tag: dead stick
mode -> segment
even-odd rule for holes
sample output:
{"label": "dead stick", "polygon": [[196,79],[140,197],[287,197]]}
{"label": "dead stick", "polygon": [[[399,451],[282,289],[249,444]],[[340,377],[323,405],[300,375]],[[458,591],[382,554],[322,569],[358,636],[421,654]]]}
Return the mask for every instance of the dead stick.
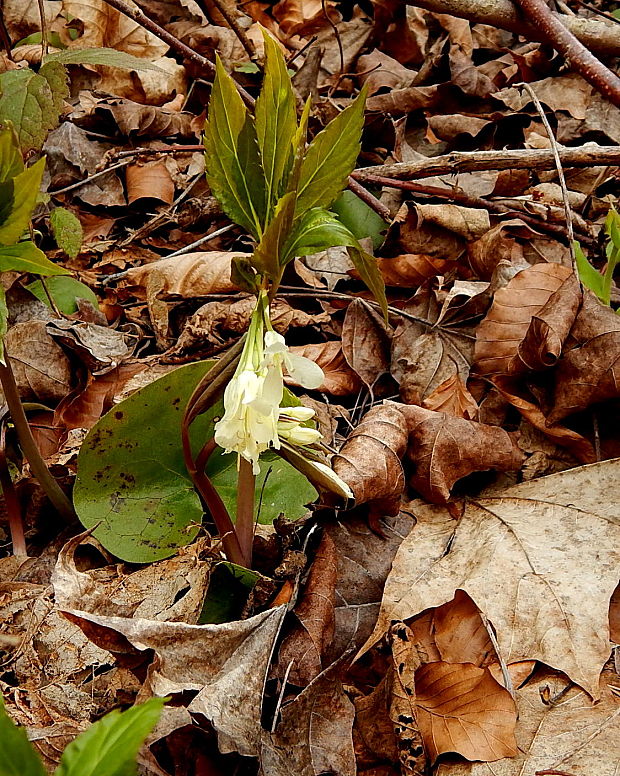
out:
{"label": "dead stick", "polygon": [[568,65],[614,105],[620,108],[620,78],[595,57],[562,23],[558,17],[554,15],[546,4],[544,0],[516,0],[527,20],[532,21],[544,37],[546,42],[555,48],[564,58]]}
{"label": "dead stick", "polygon": [[[256,52],[252,41],[250,40],[234,15],[226,6],[225,0],[212,0],[215,6],[230,28],[235,34],[251,60],[254,61],[256,58]],[[199,3],[203,11],[208,15],[205,6],[207,4],[203,2]]]}
{"label": "dead stick", "polygon": [[[215,77],[215,66],[211,61],[189,47],[144,13],[141,9],[132,7],[122,0],[103,0],[106,4],[128,17],[167,44],[174,50],[203,69],[211,79]],[[255,99],[240,85],[236,84],[237,90],[248,107],[254,107]]]}
{"label": "dead stick", "polygon": [[[519,11],[518,6],[510,0],[409,0],[409,4],[437,13],[446,14],[467,19],[475,23],[485,24],[509,31],[522,36],[531,41],[544,41],[541,32],[535,25],[529,23]],[[620,55],[620,26],[597,19],[588,19],[576,16],[557,15],[558,20],[579,40],[591,51],[611,57]]]}
{"label": "dead stick", "polygon": [[359,198],[375,212],[388,223],[391,223],[391,214],[389,208],[367,190],[353,177],[349,177],[348,188]]}
{"label": "dead stick", "polygon": [[[518,149],[469,152],[455,152],[411,163],[399,163],[359,168],[352,173],[352,177],[359,182],[365,182],[375,176],[380,176],[400,180],[420,179],[440,175],[452,175],[460,173],[487,170],[525,169],[540,170],[555,169],[555,159],[551,149]],[[588,167],[608,165],[620,165],[620,147],[612,146],[598,146],[593,144],[574,148],[558,147],[560,159],[564,167]]]}

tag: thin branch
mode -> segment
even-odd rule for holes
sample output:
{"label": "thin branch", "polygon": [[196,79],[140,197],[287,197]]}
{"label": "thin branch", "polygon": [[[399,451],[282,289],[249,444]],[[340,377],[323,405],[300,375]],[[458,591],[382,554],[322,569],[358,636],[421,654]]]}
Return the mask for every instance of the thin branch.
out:
{"label": "thin branch", "polygon": [[[467,19],[475,23],[485,24],[515,33],[524,37],[529,41],[546,42],[542,32],[521,14],[517,5],[509,0],[407,0],[409,4],[437,13],[446,14]],[[554,14],[559,21],[579,40],[591,51],[611,57],[620,56],[620,27],[603,20]]]}
{"label": "thin branch", "polygon": [[389,208],[367,190],[352,176],[350,176],[348,182],[348,187],[352,192],[375,212],[385,221],[389,223],[392,221],[392,217]]}
{"label": "thin branch", "polygon": [[90,175],[82,180],[57,190],[48,191],[47,194],[54,196],[68,192],[78,188],[104,175],[109,172],[127,165],[131,162],[130,158],[121,161],[104,169]]}
{"label": "thin branch", "polygon": [[34,439],[22,405],[14,375],[10,364],[10,360],[7,355],[5,364],[0,363],[0,381],[10,413],[12,421],[16,430],[20,446],[29,464],[33,474],[36,478],[50,501],[61,516],[70,523],[78,519],[71,503],[49,470],[45,461],[42,456]]}
{"label": "thin branch", "polygon": [[42,59],[48,54],[49,43],[48,38],[48,33],[46,17],[45,18],[44,0],[38,0],[38,4],[40,19],[41,33],[41,37]]}
{"label": "thin branch", "polygon": [[2,2],[0,2],[0,41],[6,53],[7,58],[11,61],[13,61],[12,47],[12,42],[5,23],[3,12]]}
{"label": "thin branch", "polygon": [[564,25],[558,16],[554,15],[546,4],[544,0],[516,0],[526,18],[533,21],[547,43],[557,50],[564,58],[568,65],[614,105],[620,108],[620,78],[592,54]]}
{"label": "thin branch", "polygon": [[[185,44],[148,16],[139,8],[130,6],[123,0],[104,0],[105,3],[131,19],[164,42],[172,49],[196,64],[204,70],[209,78],[213,79],[215,75],[215,67],[212,62]],[[237,90],[248,107],[254,107],[255,99],[240,85],[236,84]]]}
{"label": "thin branch", "polygon": [[[356,169],[351,176],[357,181],[364,183],[370,178],[377,175],[400,180],[420,179],[440,175],[452,175],[460,173],[485,170],[529,169],[534,170],[549,170],[555,168],[555,159],[552,149],[508,149],[502,150],[467,152],[454,152],[411,163],[400,163],[373,166]],[[590,144],[580,147],[558,147],[559,156],[564,167],[588,167],[609,165],[620,166],[620,147]]]}
{"label": "thin branch", "polygon": [[[253,42],[250,40],[234,15],[226,6],[225,0],[211,0],[230,28],[235,34],[241,44],[252,61],[256,60],[256,51]],[[202,6],[207,4],[199,3]],[[203,10],[206,13],[205,7]]]}

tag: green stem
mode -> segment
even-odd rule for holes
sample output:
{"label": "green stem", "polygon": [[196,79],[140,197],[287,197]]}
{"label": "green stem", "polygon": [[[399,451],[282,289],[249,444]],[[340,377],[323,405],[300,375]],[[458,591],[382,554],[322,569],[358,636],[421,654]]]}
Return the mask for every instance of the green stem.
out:
{"label": "green stem", "polygon": [[252,464],[240,456],[239,461],[237,496],[237,511],[235,528],[244,560],[243,565],[247,568],[251,568],[254,533],[254,514],[255,476],[253,472]]}
{"label": "green stem", "polygon": [[34,439],[23,408],[9,358],[5,353],[6,364],[0,364],[0,381],[14,426],[18,436],[20,446],[29,463],[33,474],[37,479],[51,503],[62,517],[68,522],[74,522],[78,518],[71,503],[49,470],[42,456]]}

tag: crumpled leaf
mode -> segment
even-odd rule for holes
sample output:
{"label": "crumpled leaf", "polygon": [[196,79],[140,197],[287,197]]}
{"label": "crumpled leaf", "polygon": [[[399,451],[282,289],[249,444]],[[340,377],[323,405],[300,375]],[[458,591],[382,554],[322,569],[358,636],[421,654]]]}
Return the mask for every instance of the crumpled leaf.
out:
{"label": "crumpled leaf", "polygon": [[469,420],[477,420],[479,410],[478,405],[459,375],[455,374],[442,383],[422,401],[422,406],[426,409],[444,413]]}
{"label": "crumpled leaf", "polygon": [[354,299],[347,308],[342,330],[342,348],[346,361],[370,390],[384,373],[389,373],[390,355],[390,341],[388,332],[384,323],[372,309],[360,299]]}
{"label": "crumpled leaf", "polygon": [[192,625],[180,622],[161,622],[149,619],[106,616],[78,610],[66,610],[64,615],[81,627],[95,643],[103,644],[113,653],[128,649],[132,652],[153,649],[157,658],[150,668],[148,683],[152,693],[159,696],[194,691],[198,693],[187,707],[191,713],[204,715],[217,731],[220,751],[224,753],[236,751],[245,756],[258,756],[263,734],[260,722],[263,689],[272,652],[286,610],[286,606],[279,606],[247,619],[216,625]]}
{"label": "crumpled leaf", "polygon": [[457,523],[447,510],[415,501],[411,506],[418,522],[399,548],[385,590],[377,626],[366,647],[380,639],[393,619],[405,619],[452,599],[457,588],[465,591],[490,621],[496,633],[501,655],[507,664],[525,660],[539,660],[562,671],[594,697],[598,695],[599,674],[609,655],[608,617],[609,601],[617,583],[620,527],[615,523],[620,480],[620,461],[615,459],[566,471],[506,489],[499,496],[466,502],[463,514]]}
{"label": "crumpled leaf", "polygon": [[618,386],[620,381],[620,317],[610,308],[602,304],[588,291],[584,296],[584,301],[571,332],[571,343],[575,345],[564,352],[555,371],[556,382],[552,410],[548,417],[549,424],[554,424],[571,414],[584,409],[594,403],[617,397],[619,392]]}
{"label": "crumpled leaf", "polygon": [[46,324],[46,331],[55,339],[61,342],[69,349],[76,352],[80,357],[92,370],[101,372],[113,369],[132,354],[134,346],[130,337],[123,332],[109,327],[87,322],[56,319]]}
{"label": "crumpled leaf", "polygon": [[510,471],[519,469],[524,457],[516,442],[515,436],[501,428],[463,419],[440,412],[435,412],[416,406],[403,405],[399,408],[406,421],[409,433],[408,457],[415,467],[410,479],[411,485],[425,498],[432,503],[444,503],[450,499],[450,491],[456,481],[474,472],[487,470]]}
{"label": "crumpled leaf", "polygon": [[418,287],[429,279],[445,273],[450,269],[455,267],[455,262],[441,258],[437,258],[424,254],[402,254],[391,258],[377,258],[377,264],[386,286],[401,287],[409,289]]}
{"label": "crumpled leaf", "polygon": [[352,432],[338,454],[333,457],[332,466],[337,475],[345,481],[354,493],[356,504],[370,503],[370,525],[374,525],[380,516],[397,514],[400,508],[400,502],[405,483],[401,460],[407,447],[408,433],[400,406],[393,403],[385,403],[371,409]]}
{"label": "crumpled leaf", "polygon": [[574,321],[581,299],[579,283],[571,268],[559,264],[548,263],[536,265],[520,272],[504,287],[495,292],[492,306],[477,330],[475,350],[475,369],[480,374],[520,373],[529,370],[538,370],[552,366],[558,361],[564,343]]}
{"label": "crumpled leaf", "polygon": [[339,675],[341,668],[340,662],[336,662],[324,671],[291,702],[282,709],[280,721],[273,733],[263,732],[260,752],[261,776],[268,776],[319,776],[326,773],[334,773],[340,776],[356,776],[356,766],[351,734],[354,716],[354,706],[344,692]]}
{"label": "crumpled leaf", "polygon": [[279,664],[282,669],[288,671],[288,681],[298,686],[306,686],[321,673],[323,657],[333,638],[335,621],[334,606],[335,587],[337,574],[338,559],[335,545],[329,534],[324,533],[317,551],[301,598],[295,607],[294,613],[298,621],[282,642],[279,652]]}

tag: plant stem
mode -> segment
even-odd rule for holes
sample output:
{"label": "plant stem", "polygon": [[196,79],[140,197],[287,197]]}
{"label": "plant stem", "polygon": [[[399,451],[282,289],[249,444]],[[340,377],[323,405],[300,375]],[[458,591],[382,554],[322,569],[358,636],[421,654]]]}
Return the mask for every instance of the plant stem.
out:
{"label": "plant stem", "polygon": [[6,455],[5,437],[6,433],[6,417],[1,421],[2,425],[0,432],[0,485],[5,502],[13,550],[13,554],[17,556],[27,556],[27,552],[21,508],[11,476]]}
{"label": "plant stem", "polygon": [[11,418],[16,430],[21,448],[30,465],[32,472],[39,482],[48,498],[59,514],[68,522],[73,522],[78,518],[71,503],[49,470],[42,456],[34,439],[23,408],[15,379],[8,356],[6,356],[6,364],[0,364],[0,382],[10,414]]}
{"label": "plant stem", "polygon": [[40,14],[41,34],[42,60],[48,53],[49,44],[48,41],[48,35],[47,24],[45,15],[44,0],[38,0],[39,14]]}
{"label": "plant stem", "polygon": [[251,463],[239,456],[237,499],[237,509],[235,529],[244,559],[243,566],[251,569],[254,532],[254,515],[255,477]]}

